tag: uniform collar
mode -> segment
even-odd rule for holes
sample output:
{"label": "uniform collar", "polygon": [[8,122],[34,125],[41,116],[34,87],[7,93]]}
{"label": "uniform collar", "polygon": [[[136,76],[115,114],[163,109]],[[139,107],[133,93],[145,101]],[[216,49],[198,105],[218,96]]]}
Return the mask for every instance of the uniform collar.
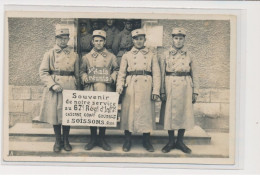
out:
{"label": "uniform collar", "polygon": [[144,55],[146,55],[149,51],[150,50],[146,47],[142,48],[143,49],[138,49],[134,47],[131,49],[131,52],[136,55],[139,51]]}
{"label": "uniform collar", "polygon": [[64,52],[66,54],[70,54],[71,49],[70,48],[69,46],[66,47],[62,49],[62,48],[57,45],[55,45],[54,48],[55,52],[58,53]]}
{"label": "uniform collar", "polygon": [[173,55],[174,55],[178,53],[180,53],[182,55],[186,53],[187,51],[186,47],[184,47],[180,49],[176,49],[175,47],[171,47],[169,53]]}
{"label": "uniform collar", "polygon": [[99,54],[103,56],[104,57],[106,57],[108,52],[107,51],[105,47],[102,51],[99,51],[99,52],[94,49],[96,48],[93,48],[90,53],[92,56],[92,57],[96,58]]}

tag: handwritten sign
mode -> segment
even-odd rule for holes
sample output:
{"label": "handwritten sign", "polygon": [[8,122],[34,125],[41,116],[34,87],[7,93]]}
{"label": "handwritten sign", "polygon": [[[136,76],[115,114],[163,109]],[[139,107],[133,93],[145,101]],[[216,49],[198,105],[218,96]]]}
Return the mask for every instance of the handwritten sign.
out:
{"label": "handwritten sign", "polygon": [[88,74],[88,82],[91,83],[100,82],[107,83],[111,83],[112,80],[110,74],[110,70],[108,68],[104,67],[91,67],[90,69],[89,67]]}
{"label": "handwritten sign", "polygon": [[117,119],[118,106],[118,102],[119,94],[115,92],[109,92],[87,91],[63,90],[63,125],[80,126],[87,126],[110,127],[116,127]]}

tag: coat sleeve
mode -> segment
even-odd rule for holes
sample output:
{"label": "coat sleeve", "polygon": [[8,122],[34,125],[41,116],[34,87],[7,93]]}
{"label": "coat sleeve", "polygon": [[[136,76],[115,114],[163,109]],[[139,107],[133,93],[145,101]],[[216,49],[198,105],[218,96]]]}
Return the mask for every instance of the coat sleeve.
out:
{"label": "coat sleeve", "polygon": [[164,53],[160,58],[159,62],[161,73],[161,83],[160,94],[164,94],[166,93],[165,88],[165,78],[166,72],[165,74],[166,70],[166,57]]}
{"label": "coat sleeve", "polygon": [[127,73],[128,62],[127,61],[127,54],[124,54],[121,61],[120,68],[118,73],[117,82],[117,90],[122,89],[124,87]]}
{"label": "coat sleeve", "polygon": [[52,53],[52,51],[50,51],[46,53],[45,54],[42,61],[40,66],[39,71],[40,78],[44,84],[44,85],[50,89],[53,85],[57,84],[53,79],[51,75],[50,74],[50,64],[51,58],[50,53]]}
{"label": "coat sleeve", "polygon": [[118,73],[119,69],[119,68],[116,57],[113,55],[112,58],[112,72],[111,77],[113,80],[115,84],[116,82]]}
{"label": "coat sleeve", "polygon": [[116,56],[118,54],[119,50],[119,46],[121,39],[121,34],[120,33],[116,35],[112,45],[112,49]]}
{"label": "coat sleeve", "polygon": [[77,89],[78,90],[80,90],[80,77],[79,73],[80,75],[79,70],[79,57],[80,56],[76,55],[76,60],[74,66],[74,74],[76,79]]}
{"label": "coat sleeve", "polygon": [[85,84],[85,80],[88,78],[87,71],[87,59],[86,54],[82,59],[82,61],[80,67],[80,72],[79,70],[80,79],[83,86]]}
{"label": "coat sleeve", "polygon": [[191,58],[191,63],[190,67],[191,65],[191,69],[190,73],[191,71],[191,76],[193,84],[193,93],[199,94],[199,81],[197,75],[198,77],[197,70],[198,66],[196,65],[196,61],[195,63]]}
{"label": "coat sleeve", "polygon": [[160,68],[157,57],[155,56],[157,55],[153,55],[152,65],[152,69],[153,83],[153,87],[152,94],[159,95],[160,95],[161,79],[161,75]]}

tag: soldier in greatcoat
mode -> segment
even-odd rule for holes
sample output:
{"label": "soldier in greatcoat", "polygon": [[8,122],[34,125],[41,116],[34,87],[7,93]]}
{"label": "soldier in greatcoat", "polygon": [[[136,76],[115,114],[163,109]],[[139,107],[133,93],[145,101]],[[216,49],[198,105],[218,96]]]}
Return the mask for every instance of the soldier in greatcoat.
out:
{"label": "soldier in greatcoat", "polygon": [[54,129],[56,140],[53,148],[54,152],[60,152],[63,146],[66,151],[71,151],[72,148],[69,142],[69,136],[70,126],[62,126],[63,134],[63,143],[61,136],[62,114],[62,109],[63,99],[62,90],[77,90],[79,87],[79,62],[78,55],[74,51],[73,47],[68,46],[67,44],[69,40],[69,29],[60,25],[56,25],[56,35],[55,39],[56,43],[52,49],[45,53],[39,71],[40,77],[45,87],[44,89],[40,114],[40,120],[52,124]]}
{"label": "soldier in greatcoat", "polygon": [[155,151],[150,141],[150,133],[155,127],[155,101],[159,98],[160,90],[161,79],[160,68],[157,59],[156,55],[151,52],[148,48],[144,46],[146,40],[144,31],[141,29],[137,29],[132,32],[133,41],[134,47],[128,52],[123,55],[118,76],[117,83],[117,93],[122,94],[121,123],[121,127],[125,132],[125,141],[123,145],[123,151],[128,152],[131,147],[131,132],[139,133],[143,133],[143,145],[146,150],[150,152]]}
{"label": "soldier in greatcoat", "polygon": [[[94,32],[93,30],[92,42],[94,46],[90,53],[89,53],[83,57],[81,66],[80,67],[80,75],[82,83],[84,86],[84,90],[89,91],[101,91],[114,92],[115,90],[115,85],[114,84],[116,83],[117,75],[119,67],[116,60],[116,57],[105,48],[106,38],[106,32],[102,30],[95,30]],[[96,146],[101,146],[104,150],[109,151],[111,150],[111,146],[106,142],[105,137],[105,133],[106,127],[99,127],[99,140],[97,137],[97,127],[92,126],[90,127],[91,133],[91,137],[90,141],[85,147],[86,150],[90,150]],[[108,69],[110,73],[110,81],[108,82],[92,82],[89,80],[88,75],[89,69],[92,69],[94,67],[98,67],[102,68],[103,67]]]}
{"label": "soldier in greatcoat", "polygon": [[133,46],[133,44],[131,32],[133,28],[133,21],[130,19],[126,19],[124,23],[125,26],[123,30],[115,37],[112,47],[113,52],[114,52],[117,57],[117,61],[119,66],[120,66],[122,55],[123,57],[123,54],[130,50]]}
{"label": "soldier in greatcoat", "polygon": [[90,34],[87,30],[87,22],[85,21],[81,21],[80,24],[80,52],[82,56],[83,58],[83,56],[91,51],[93,47],[91,42],[92,40],[92,34]]}
{"label": "soldier in greatcoat", "polygon": [[[186,146],[183,141],[185,130],[194,128],[194,122],[193,105],[196,101],[198,94],[198,83],[196,71],[196,66],[194,66],[194,63],[191,58],[189,53],[184,45],[185,41],[186,34],[186,30],[182,28],[174,28],[172,32],[172,47],[165,52],[164,56],[161,61],[162,84],[161,89],[161,99],[166,102],[164,113],[164,129],[168,131],[169,141],[164,148],[163,146],[162,152],[166,153],[175,148],[179,149],[185,153],[191,153],[191,149]],[[177,140],[175,143],[174,130],[178,130]]]}
{"label": "soldier in greatcoat", "polygon": [[106,21],[106,25],[104,27],[104,31],[106,31],[106,37],[107,35],[106,42],[106,49],[112,53],[114,54],[117,52],[113,52],[112,47],[114,40],[117,34],[118,36],[119,32],[119,31],[115,25],[115,20],[113,19],[107,19]]}

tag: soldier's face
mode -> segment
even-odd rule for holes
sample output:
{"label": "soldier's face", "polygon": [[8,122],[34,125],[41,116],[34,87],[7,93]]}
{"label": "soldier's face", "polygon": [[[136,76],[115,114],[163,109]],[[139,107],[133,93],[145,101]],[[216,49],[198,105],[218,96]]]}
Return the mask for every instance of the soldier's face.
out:
{"label": "soldier's face", "polygon": [[109,27],[113,26],[114,22],[114,20],[110,19],[107,20],[107,24]]}
{"label": "soldier's face", "polygon": [[99,25],[98,22],[94,22],[92,26],[94,30],[95,30],[99,29]]}
{"label": "soldier's face", "polygon": [[133,26],[131,22],[127,22],[125,25],[125,28],[129,31],[133,30],[132,29],[132,25]]}
{"label": "soldier's face", "polygon": [[104,38],[100,37],[96,36],[98,37],[94,37],[92,41],[93,44],[97,51],[98,50],[102,50],[106,42]]}
{"label": "soldier's face", "polygon": [[133,38],[133,43],[135,47],[139,49],[144,47],[144,44],[146,40],[144,35],[141,35]]}
{"label": "soldier's face", "polygon": [[81,24],[81,33],[82,33],[86,32],[87,26],[86,24]]}
{"label": "soldier's face", "polygon": [[56,43],[59,47],[64,48],[67,46],[69,40],[69,36],[67,35],[61,35],[63,36],[56,37]]}
{"label": "soldier's face", "polygon": [[178,49],[182,48],[184,45],[185,41],[185,37],[182,35],[176,35],[172,37],[173,41],[173,46]]}

